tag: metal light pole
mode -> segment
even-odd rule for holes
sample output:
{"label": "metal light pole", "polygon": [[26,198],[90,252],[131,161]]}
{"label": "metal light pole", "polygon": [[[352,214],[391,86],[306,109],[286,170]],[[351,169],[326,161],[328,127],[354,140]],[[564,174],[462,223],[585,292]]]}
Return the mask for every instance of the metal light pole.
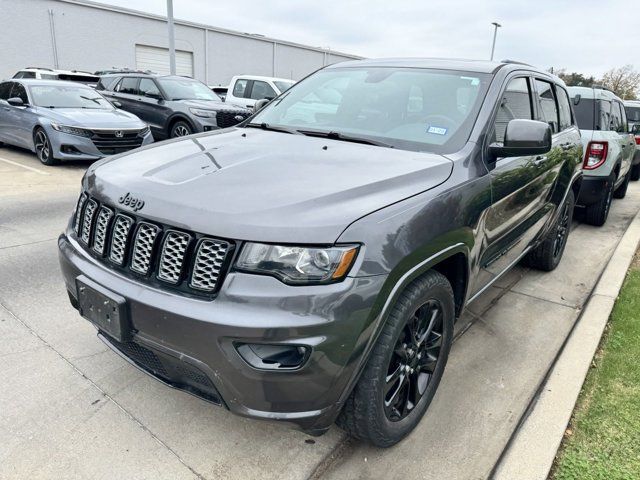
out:
{"label": "metal light pole", "polygon": [[170,75],[176,75],[175,41],[174,21],[173,16],[173,0],[167,0],[167,17],[168,23],[169,45]]}
{"label": "metal light pole", "polygon": [[496,22],[492,22],[492,25],[494,25],[494,32],[490,59],[493,61],[494,57],[495,48],[497,33],[498,28],[502,26],[502,25]]}

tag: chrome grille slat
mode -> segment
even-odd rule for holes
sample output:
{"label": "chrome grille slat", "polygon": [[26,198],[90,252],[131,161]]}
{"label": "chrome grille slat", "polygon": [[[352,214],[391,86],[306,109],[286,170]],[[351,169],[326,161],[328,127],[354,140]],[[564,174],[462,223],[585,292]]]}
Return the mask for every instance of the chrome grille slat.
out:
{"label": "chrome grille slat", "polygon": [[134,242],[131,266],[131,270],[144,275],[148,273],[151,263],[153,248],[156,238],[160,230],[156,225],[151,224],[144,222],[140,222],[138,228]]}
{"label": "chrome grille slat", "polygon": [[169,283],[176,284],[180,279],[182,273],[186,251],[191,239],[190,235],[183,232],[169,231],[166,236],[163,244],[159,267],[157,276],[161,280]]}
{"label": "chrome grille slat", "polygon": [[215,290],[218,280],[229,246],[227,242],[208,239],[203,239],[198,246],[196,251],[193,272],[191,277],[190,286],[195,289],[210,292]]}
{"label": "chrome grille slat", "polygon": [[106,237],[110,223],[114,214],[113,210],[105,206],[102,206],[99,211],[95,227],[93,246],[93,250],[100,255],[103,255],[106,242]]}
{"label": "chrome grille slat", "polygon": [[97,202],[91,198],[87,203],[84,212],[82,224],[81,239],[85,244],[89,245],[91,231],[95,213],[97,209]]}
{"label": "chrome grille slat", "polygon": [[126,215],[118,214],[116,217],[113,230],[109,258],[112,262],[118,265],[123,265],[126,254],[127,253],[129,233],[134,222],[134,220]]}
{"label": "chrome grille slat", "polygon": [[74,230],[77,236],[80,230],[80,221],[82,217],[82,212],[88,196],[84,193],[82,193],[79,198],[77,203],[74,222]]}

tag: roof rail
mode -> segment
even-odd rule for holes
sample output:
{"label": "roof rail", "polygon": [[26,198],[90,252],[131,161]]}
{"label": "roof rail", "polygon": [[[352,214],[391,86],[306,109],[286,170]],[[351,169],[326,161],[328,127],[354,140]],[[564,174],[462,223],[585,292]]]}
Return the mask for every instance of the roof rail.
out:
{"label": "roof rail", "polygon": [[500,61],[502,62],[500,63],[511,64],[515,64],[522,65],[531,66],[530,64],[523,62],[517,61],[515,60],[505,59]]}
{"label": "roof rail", "polygon": [[593,85],[592,87],[595,89],[604,90],[615,94],[615,92],[609,88],[605,86],[601,85]]}
{"label": "roof rail", "polygon": [[44,67],[40,67],[28,66],[30,67],[26,67],[26,69],[36,69],[40,70],[53,71],[53,69]]}

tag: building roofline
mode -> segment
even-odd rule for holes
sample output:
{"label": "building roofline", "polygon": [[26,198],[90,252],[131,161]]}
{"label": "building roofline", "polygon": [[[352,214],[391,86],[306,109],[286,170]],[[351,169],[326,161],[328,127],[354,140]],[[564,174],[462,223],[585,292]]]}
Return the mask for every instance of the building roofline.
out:
{"label": "building roofline", "polygon": [[[269,43],[295,47],[326,54],[346,57],[354,59],[361,59],[366,58],[359,56],[339,51],[310,46],[293,42],[256,34],[246,33],[200,23],[177,19],[174,19],[174,24],[184,26],[197,28],[244,38],[248,38]],[[73,4],[108,11],[166,22],[168,18],[165,16],[93,1],[91,0],[54,0],[61,3]]]}

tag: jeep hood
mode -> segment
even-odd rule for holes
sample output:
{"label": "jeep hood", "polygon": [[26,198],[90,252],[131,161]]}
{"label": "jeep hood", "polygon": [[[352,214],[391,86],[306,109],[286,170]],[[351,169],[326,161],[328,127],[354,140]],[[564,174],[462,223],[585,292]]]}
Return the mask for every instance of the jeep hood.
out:
{"label": "jeep hood", "polygon": [[367,145],[248,128],[230,130],[169,141],[98,162],[88,170],[84,182],[90,193],[102,201],[127,211],[129,207],[118,204],[118,199],[126,194],[144,201],[144,207],[136,214],[149,219],[186,229],[230,239],[295,243],[333,243],[347,226],[362,216],[443,183],[452,172],[452,162],[441,155],[406,151]]}

